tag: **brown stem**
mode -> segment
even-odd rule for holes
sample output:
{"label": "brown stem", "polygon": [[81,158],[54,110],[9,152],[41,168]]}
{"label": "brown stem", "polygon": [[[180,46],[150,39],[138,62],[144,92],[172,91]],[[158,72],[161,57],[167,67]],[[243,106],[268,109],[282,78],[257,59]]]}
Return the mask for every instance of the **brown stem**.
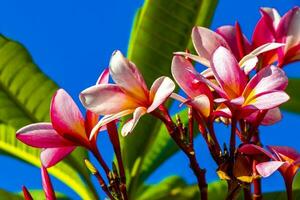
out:
{"label": "brown stem", "polygon": [[194,126],[193,112],[192,108],[189,108],[188,111],[188,117],[189,121],[188,125],[189,135],[189,142],[192,147],[194,146],[193,138]]}
{"label": "brown stem", "polygon": [[230,143],[230,156],[233,161],[234,159],[235,148],[236,142],[236,126],[237,122],[235,118],[232,118],[231,127]]}
{"label": "brown stem", "polygon": [[257,178],[253,180],[253,189],[254,187],[253,192],[253,200],[262,200],[262,196],[261,185],[261,179],[259,178]]}
{"label": "brown stem", "polygon": [[251,196],[251,192],[250,185],[249,185],[243,188],[244,197],[244,200],[252,200]]}
{"label": "brown stem", "polygon": [[91,153],[92,152],[94,156],[97,160],[105,172],[108,178],[109,178],[109,174],[110,170],[109,168],[103,159],[97,147],[95,145],[95,147],[91,149]]}
{"label": "brown stem", "polygon": [[102,189],[105,193],[111,200],[115,200],[115,199],[110,192],[106,184],[105,183],[104,179],[103,178],[100,174],[101,173],[98,172],[94,173],[94,175],[99,183]]}
{"label": "brown stem", "polygon": [[123,162],[121,153],[121,149],[120,144],[118,132],[116,125],[114,122],[110,122],[112,123],[107,124],[107,128],[109,135],[110,140],[113,146],[113,147],[116,157],[118,163],[118,167],[119,171],[121,184],[120,187],[121,192],[124,200],[128,200],[127,190],[126,189],[126,177]]}
{"label": "brown stem", "polygon": [[290,179],[285,179],[285,184],[286,188],[287,198],[289,200],[293,200],[293,194],[292,185],[293,181],[292,180],[294,179],[288,180]]}
{"label": "brown stem", "polygon": [[207,190],[207,185],[205,175],[205,170],[200,168],[200,167],[196,159],[195,154],[194,148],[190,145],[187,145],[182,142],[179,137],[180,133],[179,127],[176,126],[173,122],[166,108],[162,106],[161,105],[161,110],[163,114],[163,115],[157,112],[152,112],[153,115],[161,120],[165,125],[171,137],[178,146],[185,154],[189,159],[191,169],[192,169],[197,179],[199,189],[201,198],[201,200],[206,200],[208,199]]}

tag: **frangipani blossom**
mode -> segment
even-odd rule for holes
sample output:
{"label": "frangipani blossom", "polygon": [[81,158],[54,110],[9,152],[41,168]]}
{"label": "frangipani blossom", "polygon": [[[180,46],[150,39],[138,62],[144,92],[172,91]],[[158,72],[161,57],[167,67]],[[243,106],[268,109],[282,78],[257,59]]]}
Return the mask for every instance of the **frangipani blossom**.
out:
{"label": "frangipani blossom", "polygon": [[[87,109],[85,120],[76,104],[68,93],[64,89],[60,89],[53,95],[50,107],[50,113],[51,123],[37,123],[26,126],[18,130],[16,135],[17,139],[30,146],[43,149],[41,153],[41,160],[44,167],[51,167],[63,159],[73,151],[78,146],[83,146],[91,150],[95,146],[96,138],[89,139],[91,131],[98,121],[98,115],[95,114],[88,110]],[[108,69],[105,69],[99,77],[96,84],[103,84],[108,82]],[[105,126],[100,130],[105,130]]]}
{"label": "frangipani blossom", "polygon": [[115,83],[116,84],[102,84],[93,86],[81,92],[80,97],[81,102],[86,108],[99,115],[105,115],[94,128],[90,137],[93,137],[97,132],[100,127],[114,120],[133,113],[133,118],[124,125],[122,129],[122,135],[125,136],[133,130],[142,115],[150,113],[160,106],[170,96],[176,86],[170,78],[163,76],[155,80],[150,90],[149,91],[144,80],[134,63],[131,62],[122,55],[120,51],[115,51],[111,57],[109,70],[111,76]]}
{"label": "frangipani blossom", "polygon": [[215,103],[224,103],[229,107],[231,111],[241,111],[238,116],[244,117],[252,113],[257,110],[266,110],[274,108],[287,101],[289,97],[283,90],[286,88],[288,80],[284,72],[279,67],[271,66],[264,68],[260,71],[248,82],[248,78],[244,71],[240,67],[237,61],[230,51],[223,47],[219,47],[213,54],[211,61],[211,68],[215,78],[218,83],[218,86],[205,79],[202,75],[198,74],[199,79],[206,83],[211,87],[219,94],[221,98],[215,99]]}
{"label": "frangipani blossom", "polygon": [[300,153],[294,149],[289,147],[283,146],[266,146],[272,152],[270,153],[262,148],[256,145],[251,144],[247,144],[238,149],[241,152],[249,155],[256,156],[257,159],[261,156],[269,157],[270,161],[266,161],[260,162],[256,165],[257,172],[263,177],[267,177],[273,174],[277,169],[281,173],[285,181],[288,193],[292,193],[292,188],[293,180],[297,172],[300,167]]}
{"label": "frangipani blossom", "polygon": [[[210,67],[211,65],[210,61],[215,50],[220,47],[224,47],[231,51],[237,61],[239,61],[240,66],[244,68],[245,72],[248,73],[254,68],[259,60],[257,56],[261,54],[279,48],[285,44],[269,42],[271,43],[265,43],[260,46],[253,48],[245,36],[242,33],[237,23],[236,27],[230,26],[223,26],[218,28],[216,32],[213,31],[204,27],[194,27],[192,31],[192,39],[194,47],[198,55],[193,55],[189,53],[183,52],[177,52],[174,54],[184,56],[204,65],[205,66]],[[209,67],[208,70],[205,74],[210,74],[211,69]]]}
{"label": "frangipani blossom", "polygon": [[253,40],[255,45],[257,46],[267,42],[278,42],[283,43],[286,45],[278,50],[278,58],[279,66],[283,67],[282,66],[291,62],[295,61],[300,60],[300,8],[297,6],[290,10],[281,18],[276,9],[268,8],[262,8],[261,11],[262,16],[257,24],[253,34]]}
{"label": "frangipani blossom", "polygon": [[[51,123],[44,122],[40,123],[31,124],[24,127],[18,130],[16,135],[17,139],[30,146],[43,149],[41,153],[41,158],[42,164],[46,167],[51,167],[68,155],[78,146],[84,146],[91,149],[91,143],[88,138],[89,135],[87,131],[91,129],[91,127],[86,125],[88,124],[92,125],[84,119],[79,109],[75,103],[69,95],[63,89],[59,89],[54,95],[52,99],[50,110]],[[92,115],[87,113],[87,117],[90,116]]]}

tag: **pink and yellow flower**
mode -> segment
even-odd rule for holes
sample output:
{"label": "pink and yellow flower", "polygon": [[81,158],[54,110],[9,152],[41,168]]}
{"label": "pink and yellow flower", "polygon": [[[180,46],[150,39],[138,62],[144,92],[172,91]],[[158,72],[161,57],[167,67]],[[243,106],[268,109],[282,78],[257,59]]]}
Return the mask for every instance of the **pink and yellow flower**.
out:
{"label": "pink and yellow flower", "polygon": [[[50,107],[50,113],[51,123],[37,123],[26,126],[18,130],[16,135],[17,139],[30,146],[43,149],[41,153],[41,159],[43,166],[50,167],[56,164],[68,155],[78,146],[83,146],[89,149],[95,148],[96,143],[96,138],[89,139],[91,131],[98,121],[98,115],[95,114],[88,110],[87,109],[85,120],[76,104],[68,93],[62,89],[60,89],[53,95]],[[99,77],[96,84],[102,84],[107,83],[109,78],[108,69],[105,69]],[[100,129],[105,130],[105,126]]]}
{"label": "pink and yellow flower", "polygon": [[95,135],[100,127],[114,120],[133,113],[133,118],[124,124],[121,131],[123,136],[125,136],[133,130],[140,118],[145,114],[153,111],[166,101],[173,91],[176,86],[170,78],[163,76],[155,80],[150,90],[149,91],[144,80],[134,63],[131,62],[122,55],[120,51],[115,51],[111,57],[109,70],[110,74],[115,83],[116,84],[102,84],[93,86],[81,92],[80,99],[83,105],[89,110],[99,115],[105,115],[94,128],[91,137]]}
{"label": "pink and yellow flower", "polygon": [[216,85],[208,80],[200,74],[198,74],[199,79],[202,79],[202,82],[206,83],[218,93],[220,97],[214,100],[217,103],[223,103],[227,105],[230,110],[236,112],[238,110],[239,117],[245,117],[257,110],[266,110],[274,108],[287,101],[289,97],[284,91],[287,85],[288,80],[284,72],[279,67],[271,66],[264,68],[251,78],[251,79],[248,83],[248,77],[239,65],[231,51],[223,47],[219,47],[213,54],[211,61],[211,68],[218,85]]}
{"label": "pink and yellow flower", "polygon": [[254,45],[258,46],[267,42],[278,42],[283,43],[286,45],[278,50],[278,63],[281,67],[286,64],[296,61],[300,60],[300,8],[297,6],[290,10],[281,18],[276,9],[270,8],[262,8],[261,11],[262,16],[256,26],[254,31],[253,36]]}

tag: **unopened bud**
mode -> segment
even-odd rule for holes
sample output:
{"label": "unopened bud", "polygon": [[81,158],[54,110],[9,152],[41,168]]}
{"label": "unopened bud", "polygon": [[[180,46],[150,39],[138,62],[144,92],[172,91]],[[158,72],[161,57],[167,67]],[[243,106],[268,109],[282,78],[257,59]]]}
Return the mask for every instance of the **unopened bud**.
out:
{"label": "unopened bud", "polygon": [[91,173],[94,174],[98,173],[97,169],[95,167],[89,160],[85,159],[84,161],[86,166]]}

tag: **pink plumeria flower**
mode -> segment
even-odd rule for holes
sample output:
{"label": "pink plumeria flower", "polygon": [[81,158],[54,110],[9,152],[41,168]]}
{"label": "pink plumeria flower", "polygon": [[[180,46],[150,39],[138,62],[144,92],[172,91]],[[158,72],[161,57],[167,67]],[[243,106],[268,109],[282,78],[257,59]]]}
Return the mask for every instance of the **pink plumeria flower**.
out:
{"label": "pink plumeria flower", "polygon": [[176,94],[172,94],[172,97],[181,102],[193,107],[196,111],[200,112],[201,115],[206,118],[210,116],[212,111],[213,105],[213,97],[211,92],[208,86],[200,80],[198,79],[197,74],[191,62],[183,57],[176,55],[173,58],[171,68],[172,74],[175,80],[181,88],[187,95],[188,99],[185,98]]}
{"label": "pink plumeria flower", "polygon": [[51,167],[71,153],[77,146],[83,146],[90,149],[95,142],[95,138],[91,143],[88,138],[92,123],[88,120],[93,119],[93,114],[88,112],[87,115],[87,120],[84,119],[79,109],[73,100],[65,90],[59,89],[53,96],[50,109],[51,123],[44,122],[42,123],[37,123],[26,126],[18,130],[16,135],[17,139],[30,146],[43,149],[41,153],[41,158],[42,164],[46,167]]}
{"label": "pink plumeria flower", "polygon": [[268,177],[273,174],[278,169],[285,181],[288,193],[292,193],[292,188],[293,180],[300,166],[300,153],[294,149],[289,147],[283,146],[267,146],[271,153],[256,145],[251,144],[247,144],[240,147],[239,151],[249,155],[256,156],[256,160],[260,156],[265,156],[272,160],[268,161],[259,162],[256,166],[257,171],[260,175],[264,177]]}
{"label": "pink plumeria flower", "polygon": [[283,90],[287,87],[288,80],[284,72],[280,68],[273,66],[266,67],[261,70],[248,82],[248,78],[244,71],[240,67],[233,54],[227,49],[223,47],[219,47],[213,54],[211,61],[211,68],[218,85],[218,86],[212,83],[201,75],[197,74],[200,79],[214,89],[218,93],[221,98],[214,99],[216,103],[225,103],[232,112],[241,111],[238,113],[240,117],[244,117],[258,110],[266,110],[274,108],[287,101],[289,97]]}
{"label": "pink plumeria flower", "polygon": [[93,86],[81,92],[80,97],[81,102],[86,108],[99,115],[105,115],[94,128],[90,137],[93,137],[98,131],[99,127],[122,117],[133,113],[133,118],[123,125],[121,133],[124,137],[133,130],[140,118],[142,116],[147,113],[151,113],[153,111],[166,101],[173,91],[176,86],[170,78],[163,76],[155,80],[150,90],[149,91],[141,74],[135,65],[124,57],[120,51],[115,51],[111,57],[109,70],[110,74],[115,83],[116,84],[102,84]]}
{"label": "pink plumeria flower", "polygon": [[[41,160],[44,167],[51,167],[63,159],[73,151],[78,146],[83,146],[89,149],[93,149],[96,144],[96,138],[89,139],[91,131],[98,121],[98,115],[95,114],[88,110],[86,113],[86,117],[84,118],[76,104],[68,93],[62,89],[59,89],[53,96],[51,101],[50,112],[51,123],[37,123],[26,126],[18,130],[16,135],[17,139],[30,146],[43,149],[41,153]],[[107,83],[109,78],[108,69],[106,69],[100,76],[96,84],[102,84]],[[106,127],[102,127],[101,130],[105,130]]]}
{"label": "pink plumeria flower", "polygon": [[281,67],[286,64],[296,61],[300,60],[300,8],[297,6],[290,10],[281,18],[276,9],[270,8],[262,8],[261,11],[262,16],[256,26],[253,36],[253,41],[257,46],[267,42],[278,42],[283,43],[286,45],[278,50],[278,58],[279,66]]}
{"label": "pink plumeria flower", "polygon": [[[258,56],[263,53],[276,49],[284,45],[280,43],[265,43],[260,46],[253,48],[245,36],[241,32],[238,25],[236,27],[230,26],[225,26],[218,28],[216,33],[213,31],[204,27],[194,27],[192,31],[192,39],[194,47],[198,55],[193,55],[189,53],[185,52],[177,52],[174,54],[184,56],[204,65],[205,66],[210,67],[211,65],[210,61],[215,50],[220,47],[224,47],[231,51],[237,61],[239,61],[240,66],[244,69],[247,74],[253,69],[254,69],[258,61],[259,61]],[[209,67],[203,75],[207,74],[211,74],[211,70]]]}

